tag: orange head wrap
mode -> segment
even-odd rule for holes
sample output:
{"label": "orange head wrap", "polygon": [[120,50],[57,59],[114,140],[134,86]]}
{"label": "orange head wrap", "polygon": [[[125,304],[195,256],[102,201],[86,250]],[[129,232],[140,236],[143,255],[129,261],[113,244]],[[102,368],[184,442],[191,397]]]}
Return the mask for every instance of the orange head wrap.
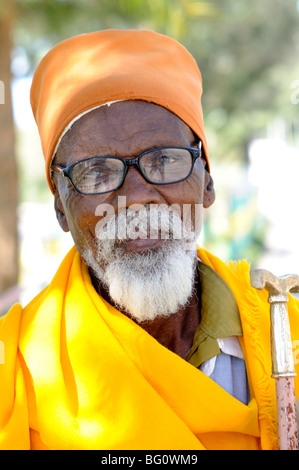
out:
{"label": "orange head wrap", "polygon": [[135,99],[149,101],[162,106],[174,113],[186,123],[202,141],[206,158],[208,159],[201,104],[202,86],[201,74],[194,59],[186,49],[176,41],[166,36],[149,31],[127,30],[106,30],[98,32],[79,35],[59,43],[43,58],[34,75],[31,91],[31,104],[39,132],[46,164],[47,178],[52,190],[49,168],[61,138],[70,126],[80,115],[108,102],[120,100],[130,100]]}

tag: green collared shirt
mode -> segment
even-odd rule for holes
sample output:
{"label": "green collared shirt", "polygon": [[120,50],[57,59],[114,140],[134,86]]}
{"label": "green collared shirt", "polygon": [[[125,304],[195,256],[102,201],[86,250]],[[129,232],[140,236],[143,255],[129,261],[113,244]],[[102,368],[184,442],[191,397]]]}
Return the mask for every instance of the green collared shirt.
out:
{"label": "green collared shirt", "polygon": [[223,279],[209,266],[199,261],[198,264],[199,277],[201,286],[201,322],[197,328],[194,336],[193,345],[188,354],[186,360],[196,367],[200,367],[203,362],[221,353],[217,339],[235,336],[242,336],[242,329],[238,307],[235,299],[229,287]]}

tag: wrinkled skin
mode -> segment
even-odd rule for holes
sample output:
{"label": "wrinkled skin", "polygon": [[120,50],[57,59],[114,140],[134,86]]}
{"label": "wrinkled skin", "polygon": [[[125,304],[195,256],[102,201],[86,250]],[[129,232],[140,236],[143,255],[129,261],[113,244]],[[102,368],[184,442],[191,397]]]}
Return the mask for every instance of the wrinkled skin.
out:
{"label": "wrinkled skin", "polygon": [[[197,140],[191,129],[175,115],[164,108],[151,103],[140,101],[124,101],[92,111],[78,120],[62,139],[55,157],[55,163],[64,166],[92,156],[113,155],[128,158],[135,157],[147,149],[165,146],[196,146]],[[198,159],[190,177],[183,182],[167,185],[154,185],[146,182],[135,166],[130,168],[123,184],[118,190],[100,195],[82,195],[75,190],[68,179],[56,172],[53,180],[56,212],[59,223],[64,231],[70,231],[80,254],[88,245],[96,255],[95,228],[100,216],[94,214],[98,204],[111,204],[117,214],[118,206],[118,196],[126,196],[127,207],[133,204],[177,204],[181,207],[185,204],[201,204],[207,209],[214,201],[215,196],[212,178],[205,168],[205,159]],[[193,296],[187,307],[167,318],[157,318],[152,321],[143,322],[141,326],[165,346],[184,358],[191,347],[195,330],[200,320],[200,302],[197,288]],[[158,249],[163,240],[131,240],[125,244],[125,250],[140,252],[150,249]],[[94,287],[111,303],[109,296],[91,272]]]}

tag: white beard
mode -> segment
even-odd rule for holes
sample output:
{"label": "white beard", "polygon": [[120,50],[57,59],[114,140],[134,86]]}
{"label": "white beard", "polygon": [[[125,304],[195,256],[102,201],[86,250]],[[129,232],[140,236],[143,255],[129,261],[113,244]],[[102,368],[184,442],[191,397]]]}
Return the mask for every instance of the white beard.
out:
{"label": "white beard", "polygon": [[111,229],[111,237],[107,236],[97,240],[98,250],[96,258],[90,249],[85,250],[82,256],[87,264],[94,272],[99,281],[104,285],[117,308],[126,313],[139,322],[152,320],[159,316],[169,316],[175,313],[182,307],[186,305],[193,291],[196,262],[196,238],[194,232],[190,232],[184,238],[174,239],[170,237],[182,222],[179,216],[171,215],[171,221],[169,225],[169,211],[164,211],[160,218],[162,225],[165,220],[165,226],[169,231],[169,239],[165,240],[160,248],[156,250],[150,250],[143,253],[126,252],[121,246],[120,240],[115,239],[115,224],[117,217],[109,221],[106,227],[106,236]]}

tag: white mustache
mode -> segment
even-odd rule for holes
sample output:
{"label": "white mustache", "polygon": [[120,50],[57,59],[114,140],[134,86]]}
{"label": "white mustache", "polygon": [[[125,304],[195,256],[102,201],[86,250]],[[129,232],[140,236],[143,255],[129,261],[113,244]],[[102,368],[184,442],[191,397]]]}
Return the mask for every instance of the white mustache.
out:
{"label": "white mustache", "polygon": [[180,208],[175,208],[172,206],[151,204],[151,205],[142,206],[139,209],[131,208],[124,209],[117,214],[113,213],[108,214],[99,221],[96,226],[96,236],[98,240],[114,240],[117,245],[117,241],[123,241],[135,239],[144,239],[148,238],[153,239],[182,239],[193,240],[195,231],[191,222],[191,217],[189,213],[187,217],[185,211],[185,220],[181,219]]}

